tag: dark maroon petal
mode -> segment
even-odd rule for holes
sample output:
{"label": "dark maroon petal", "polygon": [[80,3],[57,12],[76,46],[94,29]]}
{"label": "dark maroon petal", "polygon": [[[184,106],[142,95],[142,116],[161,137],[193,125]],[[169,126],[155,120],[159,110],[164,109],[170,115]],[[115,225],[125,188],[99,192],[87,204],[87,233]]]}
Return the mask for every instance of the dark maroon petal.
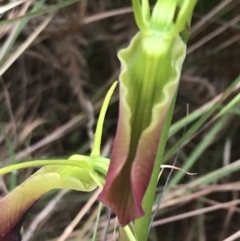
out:
{"label": "dark maroon petal", "polygon": [[22,225],[27,214],[30,209],[29,209],[27,210],[26,210],[22,217],[19,221],[15,226],[15,227],[12,228],[10,232],[3,234],[2,232],[0,235],[0,241],[20,241],[22,240],[20,232],[21,230]]}

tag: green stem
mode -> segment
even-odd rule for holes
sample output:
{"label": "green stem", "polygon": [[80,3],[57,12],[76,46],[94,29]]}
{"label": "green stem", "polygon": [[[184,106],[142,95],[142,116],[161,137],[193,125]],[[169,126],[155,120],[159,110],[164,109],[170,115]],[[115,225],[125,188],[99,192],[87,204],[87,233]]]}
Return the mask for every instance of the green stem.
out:
{"label": "green stem", "polygon": [[96,241],[97,239],[97,233],[99,225],[101,213],[103,206],[101,202],[99,202],[99,207],[96,221],[95,226],[94,233],[92,239],[92,241]]}
{"label": "green stem", "polygon": [[128,240],[129,241],[137,241],[129,225],[128,225],[124,227],[124,230],[127,236]]}
{"label": "green stem", "polygon": [[87,162],[89,159],[89,157],[84,157],[86,158],[78,161],[74,160],[39,160],[31,161],[15,164],[1,168],[0,171],[0,175],[3,175],[12,172],[16,170],[22,169],[30,167],[37,167],[51,165],[68,166],[72,166],[84,169],[89,169],[91,164],[91,162],[87,163]]}
{"label": "green stem", "polygon": [[137,219],[135,222],[135,228],[138,239],[138,241],[147,241],[148,239],[149,229],[151,218],[152,213],[152,209],[154,202],[155,193],[158,181],[158,177],[160,172],[161,165],[166,144],[168,138],[168,134],[172,119],[175,104],[176,96],[177,95],[175,95],[165,120],[160,140],[159,144],[156,158],[152,175],[149,185],[144,197],[143,202],[143,206],[145,213],[145,215],[141,218]]}

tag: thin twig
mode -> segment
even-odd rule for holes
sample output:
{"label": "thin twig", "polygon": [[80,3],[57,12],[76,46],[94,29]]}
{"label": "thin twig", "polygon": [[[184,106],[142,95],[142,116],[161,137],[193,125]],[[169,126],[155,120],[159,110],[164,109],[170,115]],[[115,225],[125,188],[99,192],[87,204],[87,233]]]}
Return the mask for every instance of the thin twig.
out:
{"label": "thin twig", "polygon": [[187,218],[192,217],[205,213],[211,212],[219,209],[223,209],[228,208],[232,206],[235,206],[240,204],[240,200],[236,200],[232,201],[215,205],[215,206],[208,207],[197,210],[196,210],[189,212],[177,215],[176,215],[172,217],[167,218],[156,221],[154,221],[152,225],[153,227],[161,225],[168,223],[177,221],[178,220],[186,219]]}
{"label": "thin twig", "polygon": [[94,204],[97,199],[99,195],[101,190],[99,188],[91,197],[81,210],[79,212],[69,225],[66,228],[62,234],[57,240],[58,241],[65,241],[72,232],[76,226],[84,216],[89,210],[93,204]]}
{"label": "thin twig", "polygon": [[[204,26],[204,24],[205,24],[210,20],[220,11],[234,0],[224,0],[221,2],[208,13],[195,24],[191,27],[191,35],[190,33],[191,38],[196,36],[200,31],[200,28]],[[202,28],[201,30],[203,30]]]}
{"label": "thin twig", "polygon": [[240,236],[240,230],[238,231],[232,235],[222,241],[232,241],[237,240]]}
{"label": "thin twig", "polygon": [[53,211],[55,208],[57,204],[61,199],[68,191],[69,190],[61,190],[47,205],[43,208],[41,212],[38,213],[38,214],[31,223],[26,231],[23,236],[22,241],[27,241],[31,239],[35,231],[38,227],[40,223],[42,223],[43,220],[50,216],[50,215]]}
{"label": "thin twig", "polygon": [[240,21],[240,15],[238,15],[230,21],[222,26],[216,29],[215,31],[211,32],[207,35],[206,35],[201,39],[195,43],[190,46],[187,51],[187,54],[189,54],[193,52],[202,46],[206,43],[210,41],[210,40],[214,38],[226,30],[231,26],[234,25]]}
{"label": "thin twig", "polygon": [[54,15],[55,14],[51,14],[42,21],[42,22],[34,31],[28,38],[25,42],[21,44],[15,52],[9,56],[9,57],[0,68],[0,76],[2,76],[5,72],[16,60],[30,45],[36,38],[45,28],[50,22],[52,19]]}

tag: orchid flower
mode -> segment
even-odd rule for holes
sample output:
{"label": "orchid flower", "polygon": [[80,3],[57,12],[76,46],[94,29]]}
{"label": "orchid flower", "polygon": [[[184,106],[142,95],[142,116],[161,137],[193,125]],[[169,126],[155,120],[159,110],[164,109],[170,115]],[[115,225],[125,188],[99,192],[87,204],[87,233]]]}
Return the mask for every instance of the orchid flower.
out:
{"label": "orchid flower", "polygon": [[121,225],[124,226],[145,214],[142,206],[142,202],[150,181],[153,171],[154,165],[165,120],[177,91],[183,62],[186,55],[186,49],[185,38],[187,25],[192,13],[197,0],[157,0],[157,1],[151,13],[148,0],[132,0],[135,18],[139,31],[134,37],[127,48],[120,51],[118,55],[121,63],[121,71],[119,79],[120,89],[119,113],[117,130],[113,148],[111,155],[109,168],[105,185],[100,195],[100,201],[110,207],[116,214]]}
{"label": "orchid flower", "polygon": [[[25,217],[31,206],[50,190],[65,188],[81,191],[91,191],[98,186],[103,187],[99,199],[115,212],[121,225],[126,226],[124,230],[130,240],[147,240],[144,236],[139,237],[136,224],[136,232],[126,225],[144,215],[145,210],[143,206],[144,197],[149,188],[152,176],[156,177],[155,184],[151,188],[155,190],[161,163],[156,166],[159,149],[163,154],[169,126],[165,123],[170,123],[176,94],[178,88],[182,65],[186,55],[186,38],[188,34],[188,24],[197,0],[157,0],[151,12],[148,0],[132,0],[135,18],[139,31],[134,37],[128,47],[120,51],[118,55],[122,67],[119,79],[120,95],[118,125],[110,160],[100,156],[101,137],[104,118],[109,101],[115,87],[116,83],[110,89],[105,99],[99,116],[93,149],[90,156],[73,155],[67,160],[40,160],[21,163],[1,168],[0,175],[19,169],[30,167],[42,166],[42,168],[32,175],[0,201],[0,241],[21,241],[20,230]],[[141,229],[149,229],[141,226]]]}
{"label": "orchid flower", "polygon": [[100,156],[100,151],[103,123],[108,104],[109,104],[110,98],[116,86],[117,82],[115,82],[108,92],[104,101],[99,117],[95,136],[93,149],[90,156],[77,155],[73,155],[67,160],[38,160],[21,163],[1,168],[0,171],[0,175],[8,173],[12,171],[28,167],[44,166],[19,185],[2,199],[0,201],[0,241],[20,241],[21,239],[20,230],[25,217],[28,211],[34,203],[38,201],[41,197],[49,191],[55,189],[67,189],[90,192],[98,186],[102,187],[105,182],[105,178],[109,164],[109,159]]}

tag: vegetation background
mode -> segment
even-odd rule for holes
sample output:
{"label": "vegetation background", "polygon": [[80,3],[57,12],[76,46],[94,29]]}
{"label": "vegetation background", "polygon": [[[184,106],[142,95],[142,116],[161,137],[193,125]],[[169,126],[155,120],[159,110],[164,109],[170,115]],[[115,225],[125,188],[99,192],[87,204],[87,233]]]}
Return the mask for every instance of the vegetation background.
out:
{"label": "vegetation background", "polygon": [[[0,166],[31,159],[55,157],[67,157],[74,153],[86,154],[90,152],[96,120],[104,97],[109,86],[119,75],[119,62],[116,56],[119,49],[125,47],[137,30],[133,17],[130,0],[31,0],[9,1],[0,0],[0,44]],[[240,22],[240,0],[200,0],[193,16],[191,35],[188,45],[188,52],[181,79],[175,112],[164,162],[172,164],[177,154],[176,165],[197,174],[193,176],[174,171],[153,223],[149,241],[225,241],[240,240],[240,109]],[[33,207],[26,220],[23,231],[23,241],[33,240],[37,241],[92,240],[98,208],[97,198],[99,191],[92,193],[71,192],[63,190],[51,192]],[[103,155],[108,156],[115,133],[118,114],[118,97],[117,92],[112,100],[105,123],[103,141]],[[117,240],[118,226],[116,219],[107,208],[103,208],[98,226],[97,240]],[[24,180],[36,170],[30,168],[1,177],[0,182],[0,198]],[[166,181],[169,171],[164,169],[156,195],[156,203]]]}

